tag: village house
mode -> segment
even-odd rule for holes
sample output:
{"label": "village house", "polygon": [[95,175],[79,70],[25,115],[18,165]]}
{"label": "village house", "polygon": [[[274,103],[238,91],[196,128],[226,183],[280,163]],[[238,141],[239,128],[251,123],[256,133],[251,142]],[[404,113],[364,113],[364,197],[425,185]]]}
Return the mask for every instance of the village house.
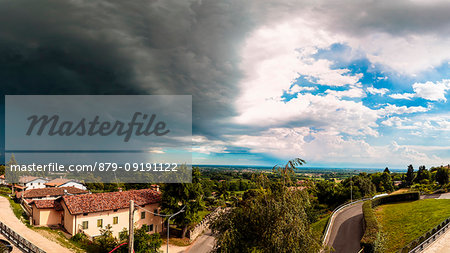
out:
{"label": "village house", "polygon": [[43,188],[47,187],[45,185],[48,181],[48,179],[43,178],[39,177],[29,176],[23,176],[19,178],[19,182],[18,186],[15,186],[16,188],[24,190],[37,189]]}
{"label": "village house", "polygon": [[105,228],[110,224],[112,232],[115,237],[119,237],[119,233],[124,229],[128,229],[129,223],[129,204],[132,199],[137,206],[134,215],[135,227],[139,228],[146,224],[149,233],[162,232],[163,226],[163,218],[152,213],[159,213],[160,209],[161,193],[158,191],[150,189],[143,189],[141,190],[135,190],[103,193],[74,195],[65,195],[59,198],[51,200],[35,200],[31,202],[33,222],[34,225],[42,226],[61,225],[72,236],[78,233],[83,233],[91,237],[95,237],[101,234],[100,230]]}
{"label": "village house", "polygon": [[72,195],[89,193],[85,190],[83,190],[73,187],[61,187],[59,188],[51,188],[33,189],[15,193],[15,197],[28,203],[31,203],[32,200],[43,200],[43,199],[47,200],[56,199],[64,195]]}
{"label": "village house", "polygon": [[46,187],[74,187],[82,190],[86,190],[87,188],[81,183],[74,180],[61,178],[57,178],[49,181],[46,183],[45,184]]}
{"label": "village house", "polygon": [[5,180],[5,175],[0,175],[0,185],[7,185],[6,178]]}

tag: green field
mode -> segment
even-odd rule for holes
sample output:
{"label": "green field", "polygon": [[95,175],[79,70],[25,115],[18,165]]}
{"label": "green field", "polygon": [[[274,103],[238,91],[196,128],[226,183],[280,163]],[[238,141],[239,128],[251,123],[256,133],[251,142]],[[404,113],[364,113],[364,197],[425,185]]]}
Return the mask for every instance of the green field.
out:
{"label": "green field", "polygon": [[381,205],[375,209],[376,216],[381,227],[381,230],[384,235],[386,240],[385,244],[386,252],[395,252],[412,241],[436,226],[450,216],[450,199],[444,199],[440,200],[434,199],[418,200],[418,201]]}

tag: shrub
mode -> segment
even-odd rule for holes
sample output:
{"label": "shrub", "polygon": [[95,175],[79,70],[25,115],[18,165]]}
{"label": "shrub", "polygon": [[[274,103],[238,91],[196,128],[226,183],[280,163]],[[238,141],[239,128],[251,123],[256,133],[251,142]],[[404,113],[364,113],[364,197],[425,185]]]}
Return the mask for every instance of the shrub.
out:
{"label": "shrub", "polygon": [[361,240],[361,246],[364,247],[364,252],[374,252],[375,250],[377,240],[380,236],[379,234],[380,232],[379,225],[375,215],[375,213],[372,207],[373,204],[371,200],[367,200],[369,201],[364,202],[362,207],[364,220],[365,228],[364,234]]}

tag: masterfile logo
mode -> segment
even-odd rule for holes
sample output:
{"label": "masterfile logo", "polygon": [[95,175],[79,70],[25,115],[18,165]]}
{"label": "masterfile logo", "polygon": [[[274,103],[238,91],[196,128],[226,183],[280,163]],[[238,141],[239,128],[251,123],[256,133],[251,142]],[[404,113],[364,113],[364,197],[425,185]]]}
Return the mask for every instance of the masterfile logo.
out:
{"label": "masterfile logo", "polygon": [[[62,172],[86,172],[80,179],[93,181],[138,183],[145,182],[188,182],[191,177],[187,170],[180,174],[182,164],[189,167],[192,163],[191,147],[192,143],[192,97],[188,95],[114,95],[110,96],[84,95],[31,95],[6,95],[5,100],[5,148],[6,160],[13,158],[20,164],[21,171],[48,173],[44,168],[51,168],[50,163],[63,165]],[[62,171],[51,171],[51,173],[59,173]],[[155,178],[157,174],[165,176]]]}
{"label": "masterfile logo", "polygon": [[69,136],[73,135],[82,136],[86,135],[91,136],[97,135],[106,136],[113,134],[120,136],[124,136],[124,141],[128,142],[133,133],[137,136],[149,136],[153,134],[156,136],[162,136],[167,134],[171,131],[166,128],[166,123],[163,121],[159,121],[154,124],[156,117],[156,113],[149,116],[147,114],[139,112],[135,112],[132,117],[130,122],[128,123],[118,120],[114,122],[107,121],[101,122],[99,116],[95,116],[93,120],[89,121],[85,118],[82,118],[79,122],[69,121],[60,121],[60,117],[56,114],[51,117],[47,115],[40,115],[42,116],[33,115],[27,118],[31,122],[25,135],[30,136],[36,128],[35,134],[41,136],[47,129],[47,134],[50,136],[60,135],[58,136]]}

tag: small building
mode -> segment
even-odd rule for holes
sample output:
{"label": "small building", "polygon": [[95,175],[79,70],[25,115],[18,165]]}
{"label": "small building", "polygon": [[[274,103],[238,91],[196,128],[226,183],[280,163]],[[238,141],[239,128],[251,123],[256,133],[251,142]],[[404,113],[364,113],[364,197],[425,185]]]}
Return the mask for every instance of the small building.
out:
{"label": "small building", "polygon": [[67,231],[72,235],[82,232],[91,237],[100,236],[100,230],[110,225],[114,236],[118,237],[120,232],[129,227],[129,208],[130,200],[134,200],[134,203],[139,207],[135,210],[134,217],[136,229],[146,225],[149,233],[162,232],[163,226],[163,218],[154,214],[160,211],[161,193],[152,189],[135,190],[92,194],[87,194],[71,196],[66,195],[61,198],[62,214],[62,224]]}
{"label": "small building", "polygon": [[48,226],[57,225],[61,223],[61,215],[62,208],[60,202],[55,199],[50,199],[48,200],[33,200],[30,202],[31,210],[32,225],[39,226]]}
{"label": "small building", "polygon": [[49,180],[41,177],[27,176],[23,176],[19,178],[19,185],[23,187],[24,187],[25,190],[38,189],[44,188],[46,187],[45,185],[48,181]]}
{"label": "small building", "polygon": [[5,175],[0,175],[0,185],[7,185]]}
{"label": "small building", "polygon": [[86,190],[87,188],[81,183],[74,180],[61,178],[57,178],[49,181],[46,183],[45,184],[46,187],[74,187],[82,190]]}

